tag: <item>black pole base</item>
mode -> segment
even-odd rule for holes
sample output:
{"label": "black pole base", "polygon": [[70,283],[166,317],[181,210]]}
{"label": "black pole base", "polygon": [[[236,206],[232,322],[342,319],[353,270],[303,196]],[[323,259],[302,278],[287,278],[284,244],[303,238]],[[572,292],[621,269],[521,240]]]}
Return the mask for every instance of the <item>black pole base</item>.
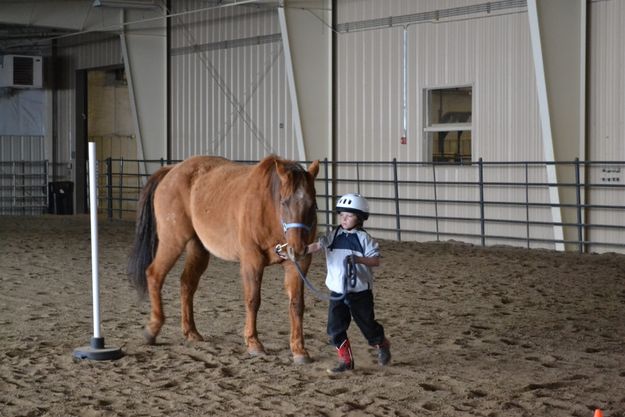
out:
{"label": "black pole base", "polygon": [[85,346],[75,349],[73,353],[73,356],[78,359],[103,360],[115,360],[120,358],[124,355],[120,348],[112,347],[105,348],[104,337],[97,338],[92,336],[90,346]]}

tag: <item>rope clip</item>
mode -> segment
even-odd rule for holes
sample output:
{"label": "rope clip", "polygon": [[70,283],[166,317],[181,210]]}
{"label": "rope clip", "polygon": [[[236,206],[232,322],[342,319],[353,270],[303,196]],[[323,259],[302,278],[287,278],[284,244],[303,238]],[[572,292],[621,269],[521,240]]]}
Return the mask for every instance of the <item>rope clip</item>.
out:
{"label": "rope clip", "polygon": [[278,244],[276,245],[274,250],[277,255],[283,259],[289,259],[288,255],[286,254],[284,249],[288,246],[288,243],[283,243],[285,244]]}

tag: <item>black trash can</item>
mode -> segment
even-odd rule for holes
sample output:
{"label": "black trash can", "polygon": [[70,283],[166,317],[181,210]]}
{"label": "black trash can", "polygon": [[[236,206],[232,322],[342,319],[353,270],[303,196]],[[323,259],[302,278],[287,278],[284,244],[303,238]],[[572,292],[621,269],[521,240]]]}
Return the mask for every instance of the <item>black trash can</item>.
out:
{"label": "black trash can", "polygon": [[68,181],[49,182],[49,202],[48,211],[52,214],[61,214],[59,215],[73,214],[73,182]]}

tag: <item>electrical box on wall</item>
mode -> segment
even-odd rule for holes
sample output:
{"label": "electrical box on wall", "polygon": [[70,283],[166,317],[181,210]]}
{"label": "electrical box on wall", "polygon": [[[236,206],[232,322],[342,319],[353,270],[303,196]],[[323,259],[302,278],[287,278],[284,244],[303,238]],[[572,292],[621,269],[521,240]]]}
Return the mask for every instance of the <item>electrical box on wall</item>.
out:
{"label": "electrical box on wall", "polygon": [[5,55],[0,56],[0,87],[25,88],[42,88],[43,82],[43,60],[41,56]]}

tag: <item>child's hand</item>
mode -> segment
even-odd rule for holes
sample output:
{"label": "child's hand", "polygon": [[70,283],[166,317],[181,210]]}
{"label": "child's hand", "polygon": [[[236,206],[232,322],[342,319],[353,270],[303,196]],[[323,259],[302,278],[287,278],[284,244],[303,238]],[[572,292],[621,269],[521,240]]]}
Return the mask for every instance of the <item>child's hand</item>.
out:
{"label": "child's hand", "polygon": [[349,256],[353,259],[353,263],[363,264],[370,267],[375,267],[380,265],[380,258],[378,257],[363,257],[351,255]]}
{"label": "child's hand", "polygon": [[319,242],[316,242],[309,244],[307,248],[307,253],[311,254],[316,252],[320,250],[321,249],[321,245]]}

